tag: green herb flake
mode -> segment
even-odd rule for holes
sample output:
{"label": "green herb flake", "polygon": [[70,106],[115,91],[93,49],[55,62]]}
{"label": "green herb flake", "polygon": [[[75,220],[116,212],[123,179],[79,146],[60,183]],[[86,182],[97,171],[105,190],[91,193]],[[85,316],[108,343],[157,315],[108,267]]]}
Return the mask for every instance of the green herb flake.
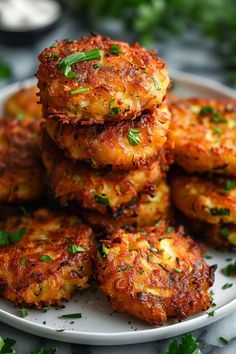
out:
{"label": "green herb flake", "polygon": [[46,58],[48,59],[52,59],[56,60],[59,59],[59,56],[54,53],[51,53],[47,55]]}
{"label": "green herb flake", "polygon": [[226,227],[221,227],[219,232],[220,236],[221,236],[227,239],[228,238],[230,233],[228,228]]}
{"label": "green herb flake", "polygon": [[12,77],[12,70],[9,64],[0,60],[0,79],[10,79],[8,78]]}
{"label": "green herb flake", "polygon": [[3,339],[0,335],[0,353],[2,354],[9,353],[16,354],[16,351],[12,348],[15,344],[17,342],[13,339],[9,338]]}
{"label": "green herb flake", "polygon": [[174,339],[176,340],[171,341],[167,350],[166,354],[202,354],[201,350],[199,349],[199,345],[196,340],[191,333],[188,333],[182,338],[180,342],[178,342],[178,340]]}
{"label": "green herb flake", "polygon": [[229,264],[224,268],[222,269],[222,273],[226,276],[232,276],[236,274],[236,261],[233,263]]}
{"label": "green herb flake", "polygon": [[20,264],[24,266],[27,264],[27,261],[25,257],[22,257],[20,261]]}
{"label": "green herb flake", "polygon": [[26,227],[22,227],[22,228],[18,230],[13,232],[3,231],[0,230],[0,246],[5,246],[7,245],[16,243],[20,241],[23,237],[27,230],[27,228]]}
{"label": "green herb flake", "polygon": [[101,59],[101,53],[99,49],[95,49],[90,51],[84,52],[80,52],[74,53],[61,59],[59,63],[58,64],[59,69],[61,69],[64,75],[68,78],[76,78],[77,74],[76,73],[71,71],[71,66],[76,63],[80,62],[93,60],[97,60]]}
{"label": "green herb flake", "polygon": [[183,270],[176,268],[174,269],[177,274],[179,274],[183,272],[181,271]]}
{"label": "green herb flake", "polygon": [[128,139],[129,143],[131,146],[135,146],[139,145],[140,141],[139,137],[136,135],[140,133],[140,130],[138,129],[133,129],[131,128],[128,134]]}
{"label": "green herb flake", "polygon": [[110,53],[117,55],[123,54],[122,53],[122,51],[121,51],[118,43],[114,43],[111,47],[110,49]]}
{"label": "green herb flake", "polygon": [[207,313],[208,315],[208,317],[214,317],[215,313],[215,311],[212,311]]}
{"label": "green herb flake", "polygon": [[229,345],[229,339],[228,341],[225,337],[221,336],[220,338],[219,336],[219,340],[223,343],[227,345],[228,343]]}
{"label": "green herb flake", "polygon": [[73,90],[69,93],[72,95],[84,93],[86,93],[90,92],[90,88],[88,87],[84,87],[82,88]]}
{"label": "green herb flake", "polygon": [[51,307],[49,306],[45,307],[43,307],[41,311],[44,313],[46,313],[51,310]]}
{"label": "green herb flake", "polygon": [[225,283],[222,287],[223,290],[230,288],[233,286],[233,283]]}
{"label": "green herb flake", "polygon": [[97,63],[93,64],[92,66],[94,69],[99,68],[102,66],[101,64]]}
{"label": "green herb flake", "polygon": [[211,256],[207,254],[203,255],[203,258],[208,259],[212,259],[212,256]]}
{"label": "green herb flake", "polygon": [[171,233],[175,230],[173,226],[169,226],[167,229],[167,233]]}
{"label": "green herb flake", "polygon": [[22,318],[24,318],[28,316],[28,310],[26,308],[23,308],[19,309],[20,314]]}
{"label": "green herb flake", "polygon": [[119,114],[121,110],[120,107],[117,106],[115,107],[110,108],[109,113],[109,114],[114,115],[118,115]]}
{"label": "green herb flake", "polygon": [[41,257],[40,255],[40,261],[47,262],[52,262],[53,260],[50,256],[46,255],[42,255]]}
{"label": "green herb flake", "polygon": [[68,314],[62,315],[58,318],[63,319],[77,319],[82,318],[82,314],[80,313],[70,313],[72,314]]}
{"label": "green herb flake", "polygon": [[94,198],[95,200],[96,201],[100,204],[102,204],[109,208],[110,206],[110,204],[109,199],[101,195],[97,195],[97,193]]}
{"label": "green herb flake", "polygon": [[217,136],[221,136],[222,132],[220,128],[218,127],[212,127],[212,129],[213,133],[217,135]]}
{"label": "green herb flake", "polygon": [[229,216],[230,214],[230,210],[227,208],[210,208],[209,210],[209,214],[212,216]]}
{"label": "green herb flake", "polygon": [[76,244],[72,244],[68,246],[68,252],[72,254],[80,253],[82,252],[86,252],[86,251],[83,247],[75,245]]}
{"label": "green herb flake", "polygon": [[199,113],[201,115],[207,115],[215,112],[214,108],[211,106],[204,106],[206,107],[202,107]]}
{"label": "green herb flake", "polygon": [[101,258],[105,258],[109,253],[110,252],[109,248],[106,247],[104,243],[100,243],[98,248],[98,252]]}
{"label": "green herb flake", "polygon": [[113,103],[114,103],[116,99],[114,98],[112,98],[109,102],[109,106],[111,107]]}
{"label": "green herb flake", "polygon": [[213,122],[218,123],[226,123],[227,121],[217,113],[215,113],[212,118]]}
{"label": "green herb flake", "polygon": [[222,190],[223,193],[227,193],[236,188],[236,181],[232,180],[226,180],[225,186]]}

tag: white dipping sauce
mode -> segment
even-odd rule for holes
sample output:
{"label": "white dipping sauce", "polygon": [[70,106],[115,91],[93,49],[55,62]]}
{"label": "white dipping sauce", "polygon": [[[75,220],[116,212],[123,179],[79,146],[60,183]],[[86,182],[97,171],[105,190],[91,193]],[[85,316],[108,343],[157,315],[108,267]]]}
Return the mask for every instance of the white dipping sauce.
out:
{"label": "white dipping sauce", "polygon": [[23,31],[27,30],[38,29],[49,25],[59,18],[61,11],[61,7],[59,3],[54,0],[0,0],[0,28],[10,31]]}

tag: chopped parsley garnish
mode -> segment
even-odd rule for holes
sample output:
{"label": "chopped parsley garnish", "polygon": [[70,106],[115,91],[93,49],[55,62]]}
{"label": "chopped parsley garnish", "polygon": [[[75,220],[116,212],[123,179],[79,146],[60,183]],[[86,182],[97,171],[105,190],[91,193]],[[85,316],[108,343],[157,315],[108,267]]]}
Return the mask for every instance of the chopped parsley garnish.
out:
{"label": "chopped parsley garnish", "polygon": [[139,145],[140,141],[139,137],[136,135],[140,133],[140,130],[138,129],[133,129],[131,128],[128,134],[128,140],[130,145],[134,146]]}
{"label": "chopped parsley garnish", "polygon": [[226,227],[222,227],[219,232],[221,234],[219,235],[227,239],[229,236],[229,229]]}
{"label": "chopped parsley garnish", "polygon": [[109,113],[112,115],[118,115],[119,114],[121,110],[120,107],[117,106],[115,107],[110,108]]}
{"label": "chopped parsley garnish", "polygon": [[40,255],[40,261],[47,262],[52,262],[53,260],[50,256],[46,255],[42,255],[41,257]]}
{"label": "chopped parsley garnish", "polygon": [[12,70],[9,64],[0,60],[0,79],[7,79],[11,77],[12,75]]}
{"label": "chopped parsley garnish", "polygon": [[180,342],[178,342],[178,340],[174,339],[176,340],[171,341],[167,350],[166,354],[202,354],[201,350],[199,349],[199,345],[196,340],[192,335],[193,334],[189,333],[182,338]]}
{"label": "chopped parsley garnish", "polygon": [[229,339],[228,341],[225,337],[221,336],[220,338],[219,336],[219,340],[223,343],[227,345],[228,343],[229,345]]}
{"label": "chopped parsley garnish", "polygon": [[215,313],[215,311],[212,311],[207,313],[208,315],[208,317],[214,317]]}
{"label": "chopped parsley garnish", "polygon": [[9,338],[3,339],[1,336],[0,338],[0,353],[4,354],[5,353],[9,353],[16,354],[16,351],[12,348],[15,344],[17,342],[13,339]]}
{"label": "chopped parsley garnish", "polygon": [[167,229],[167,233],[170,233],[174,231],[174,227],[173,226],[169,226]]}
{"label": "chopped parsley garnish", "polygon": [[109,106],[110,106],[114,103],[116,99],[114,98],[112,98],[109,102]]}
{"label": "chopped parsley garnish", "polygon": [[175,270],[175,272],[179,274],[182,273],[182,270],[177,268],[173,269]]}
{"label": "chopped parsley garnish", "polygon": [[84,61],[97,60],[101,59],[101,53],[99,49],[95,49],[90,51],[84,52],[79,52],[71,54],[60,60],[59,64],[58,62],[58,67],[62,70],[63,74],[68,78],[76,78],[77,74],[76,73],[71,71],[71,66],[76,63]]}
{"label": "chopped parsley garnish", "polygon": [[86,93],[90,91],[90,88],[88,87],[84,87],[82,88],[73,90],[69,93],[72,95],[83,93]]}
{"label": "chopped parsley garnish", "polygon": [[202,107],[199,113],[201,115],[206,115],[212,113],[216,112],[215,111],[213,107],[211,106],[204,106],[206,107]]}
{"label": "chopped parsley garnish", "polygon": [[27,263],[27,261],[25,257],[22,257],[20,262],[22,266],[23,265],[26,265]]}
{"label": "chopped parsley garnish", "polygon": [[104,197],[101,195],[95,195],[94,199],[99,203],[104,205],[109,208],[110,207],[110,203],[108,198]]}
{"label": "chopped parsley garnish", "polygon": [[19,242],[22,238],[25,233],[26,233],[27,229],[26,227],[23,227],[18,230],[14,232],[2,231],[0,231],[0,246],[5,246],[10,244],[13,243],[13,244]]}
{"label": "chopped parsley garnish", "polygon": [[210,215],[213,216],[229,216],[230,214],[230,209],[226,208],[210,208],[209,211]]}
{"label": "chopped parsley garnish", "polygon": [[52,308],[49,306],[45,307],[43,307],[41,311],[44,313],[46,313]]}
{"label": "chopped parsley garnish", "polygon": [[91,66],[95,69],[101,67],[102,65],[98,63],[96,63]]}
{"label": "chopped parsley garnish", "polygon": [[203,255],[203,258],[208,259],[212,259],[212,256],[211,256],[207,254]]}
{"label": "chopped parsley garnish", "polygon": [[223,290],[230,288],[233,286],[233,283],[225,283],[222,287]]}
{"label": "chopped parsley garnish", "polygon": [[232,180],[226,180],[225,186],[222,190],[223,193],[227,193],[236,188],[236,181]]}
{"label": "chopped parsley garnish", "polygon": [[75,245],[76,244],[72,244],[68,246],[68,249],[69,253],[74,254],[83,252],[87,252],[86,251],[83,247]]}
{"label": "chopped parsley garnish", "polygon": [[214,114],[212,118],[213,122],[218,123],[226,123],[227,121],[217,113],[215,114]]}
{"label": "chopped parsley garnish", "polygon": [[122,51],[121,51],[118,43],[114,43],[110,49],[110,53],[117,55],[123,54],[122,53]]}
{"label": "chopped parsley garnish", "polygon": [[62,315],[58,318],[62,319],[75,319],[82,318],[82,314],[80,313],[71,313],[73,314],[68,314]]}
{"label": "chopped parsley garnish", "polygon": [[98,249],[99,254],[101,258],[105,258],[109,253],[109,249],[106,247],[104,243],[100,243]]}
{"label": "chopped parsley garnish", "polygon": [[231,276],[236,274],[236,260],[235,262],[228,265],[224,268],[222,269],[222,273],[226,276]]}
{"label": "chopped parsley garnish", "polygon": [[20,314],[23,319],[25,317],[28,316],[28,310],[26,308],[22,308],[20,309],[19,310]]}
{"label": "chopped parsley garnish", "polygon": [[218,127],[212,127],[212,129],[213,133],[219,136],[221,136],[222,132],[220,128]]}
{"label": "chopped parsley garnish", "polygon": [[46,57],[48,59],[52,59],[56,60],[59,59],[59,56],[53,53],[48,54]]}

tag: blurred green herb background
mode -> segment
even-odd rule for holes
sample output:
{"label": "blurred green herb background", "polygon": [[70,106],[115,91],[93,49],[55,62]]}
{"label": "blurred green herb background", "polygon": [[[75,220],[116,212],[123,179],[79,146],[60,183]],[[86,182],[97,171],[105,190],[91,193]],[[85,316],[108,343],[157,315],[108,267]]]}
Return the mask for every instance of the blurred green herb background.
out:
{"label": "blurred green herb background", "polygon": [[135,35],[136,39],[146,46],[151,46],[154,40],[160,38],[162,34],[166,32],[174,35],[178,35],[190,29],[196,29],[202,32],[204,36],[212,38],[215,43],[216,50],[221,57],[231,83],[236,84],[236,0],[132,0],[89,0],[83,0],[77,1],[71,0],[67,0],[74,12],[81,19],[88,29],[93,28],[95,21],[101,21],[105,18],[113,18],[121,20],[125,28]]}

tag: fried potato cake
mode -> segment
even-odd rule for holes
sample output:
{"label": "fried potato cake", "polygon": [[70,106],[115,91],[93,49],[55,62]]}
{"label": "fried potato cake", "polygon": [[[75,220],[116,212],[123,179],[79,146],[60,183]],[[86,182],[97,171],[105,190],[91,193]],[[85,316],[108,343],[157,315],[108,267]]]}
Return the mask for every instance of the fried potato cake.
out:
{"label": "fried potato cake", "polygon": [[182,166],[186,170],[190,172],[197,171],[201,172],[208,171],[216,173],[236,176],[236,100],[229,100],[219,101],[212,99],[197,99],[192,99],[182,100],[172,104],[169,106],[172,116],[171,128],[172,132],[172,137],[175,143],[175,159],[176,163]]}
{"label": "fried potato cake", "polygon": [[173,175],[171,185],[171,192],[173,201],[177,208],[178,208],[187,216],[191,218],[202,220],[211,224],[228,223],[232,223],[236,224],[236,179],[230,179],[224,176],[216,175],[201,176],[195,175],[189,175],[183,172],[178,172]]}
{"label": "fried potato cake", "polygon": [[48,179],[48,183],[54,194],[59,199],[62,204],[66,204],[69,202],[76,201],[85,208],[94,209],[101,213],[114,212],[122,206],[137,197],[138,193],[144,191],[153,196],[155,193],[155,185],[157,181],[163,174],[159,161],[154,161],[148,166],[135,170],[126,171],[94,170],[82,163],[75,163],[63,156],[62,152],[57,148],[45,131],[41,140],[41,156],[47,171]]}
{"label": "fried potato cake", "polygon": [[16,92],[7,99],[4,104],[4,111],[6,116],[15,117],[19,119],[19,120],[23,120],[27,122],[32,120],[40,122],[42,118],[42,109],[41,105],[36,102],[40,99],[37,97],[38,89],[36,86],[34,86],[27,88],[22,88]]}
{"label": "fried potato cake", "polygon": [[44,169],[39,154],[37,143],[38,139],[37,134],[38,126],[33,123],[35,122],[22,122],[15,118],[4,118],[0,120],[0,202],[7,202],[11,203],[29,201],[37,199],[41,197],[44,189]]}
{"label": "fried potato cake", "polygon": [[170,115],[166,104],[162,104],[160,108],[155,108],[152,113],[143,114],[137,119],[130,121],[122,121],[118,123],[108,122],[103,125],[82,126],[80,125],[75,126],[61,123],[55,118],[46,121],[46,128],[49,135],[61,149],[63,149],[68,157],[75,160],[86,160],[90,162],[92,168],[102,168],[109,165],[114,169],[135,169],[144,166],[156,157],[167,140],[167,134],[170,121]]}
{"label": "fried potato cake", "polygon": [[215,267],[209,267],[202,258],[202,249],[189,237],[184,237],[180,231],[176,231],[164,224],[157,227],[142,228],[133,233],[129,233],[123,230],[116,231],[109,240],[102,240],[99,245],[96,257],[97,273],[101,289],[108,297],[114,310],[135,316],[152,324],[163,324],[169,318],[174,318],[181,320],[189,316],[209,308],[212,300],[208,290],[213,284]]}
{"label": "fried potato cake", "polygon": [[51,212],[47,209],[38,209],[32,215],[16,216],[8,218],[5,223],[1,223],[0,244],[0,296],[15,303],[16,306],[27,307],[32,307],[38,309],[49,305],[61,306],[63,301],[70,299],[76,290],[87,288],[89,279],[92,274],[92,257],[94,249],[94,244],[91,229],[87,226],[81,224],[77,216],[69,216]]}
{"label": "fried potato cake", "polygon": [[170,220],[172,217],[172,213],[170,199],[170,192],[169,187],[164,179],[163,179],[158,183],[156,195],[153,197],[143,193],[134,201],[111,215],[104,215],[97,212],[86,210],[81,210],[80,213],[83,218],[93,229],[97,233],[112,234],[117,229],[122,228],[133,231],[136,227],[152,226],[161,220]]}
{"label": "fried potato cake", "polygon": [[108,38],[97,35],[90,37],[83,37],[79,40],[63,40],[44,50],[39,56],[40,65],[37,75],[40,95],[45,117],[55,117],[63,123],[78,123],[90,125],[96,123],[103,123],[108,120],[115,121],[126,119],[134,119],[146,110],[151,110],[163,101],[169,82],[166,64],[158,57],[154,51],[148,51],[138,44],[132,45],[119,41],[114,41]]}

